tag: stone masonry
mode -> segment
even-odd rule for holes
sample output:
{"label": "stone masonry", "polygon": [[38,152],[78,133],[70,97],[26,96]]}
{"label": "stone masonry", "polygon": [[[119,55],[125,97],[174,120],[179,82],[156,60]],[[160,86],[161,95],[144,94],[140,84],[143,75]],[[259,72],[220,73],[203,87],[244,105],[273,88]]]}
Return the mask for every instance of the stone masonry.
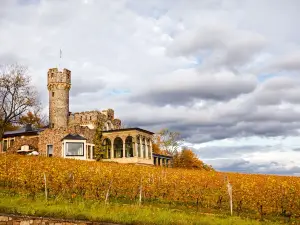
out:
{"label": "stone masonry", "polygon": [[39,142],[38,146],[40,154],[46,156],[46,146],[49,144],[53,145],[53,156],[56,157],[61,157],[62,151],[62,143],[61,141],[66,135],[71,134],[78,134],[86,138],[87,139],[87,143],[93,143],[93,141],[95,134],[95,130],[89,129],[88,127],[80,126],[73,126],[69,127],[64,127],[49,129],[47,129],[39,134]]}
{"label": "stone masonry", "polygon": [[37,136],[31,136],[27,137],[22,137],[24,138],[19,137],[15,138],[15,140],[13,146],[9,147],[6,152],[15,153],[24,145],[27,145],[36,150],[38,150],[39,137]]}
{"label": "stone masonry", "polygon": [[0,213],[0,225],[115,225],[117,224],[98,222],[83,221],[73,220],[68,220],[58,219],[39,217],[17,216],[13,215],[1,215]]}
{"label": "stone masonry", "polygon": [[71,71],[64,69],[61,73],[57,68],[53,68],[48,70],[48,79],[49,101],[49,123],[51,128],[64,127],[68,127],[69,104],[69,93],[71,86]]}
{"label": "stone masonry", "polygon": [[114,110],[110,109],[107,110],[104,110],[100,111],[96,110],[92,111],[80,112],[73,113],[69,115],[68,121],[68,125],[71,126],[77,125],[86,126],[92,129],[96,128],[97,124],[100,120],[102,124],[103,123],[104,127],[103,128],[104,130],[111,129],[120,129],[121,127],[121,120],[117,119],[114,118]]}

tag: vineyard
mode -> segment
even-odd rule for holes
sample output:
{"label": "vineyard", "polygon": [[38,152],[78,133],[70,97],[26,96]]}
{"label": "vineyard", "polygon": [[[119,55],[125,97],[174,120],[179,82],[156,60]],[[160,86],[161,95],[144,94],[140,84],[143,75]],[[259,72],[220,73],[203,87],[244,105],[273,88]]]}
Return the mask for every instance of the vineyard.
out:
{"label": "vineyard", "polygon": [[261,217],[270,216],[283,216],[296,218],[300,216],[300,178],[294,177],[275,176],[212,172],[191,170],[163,168],[128,165],[122,165],[114,163],[91,162],[51,158],[9,155],[1,155],[0,160],[0,185],[1,189],[17,194],[22,194],[34,197],[45,193],[45,183],[48,198],[56,198],[60,197],[71,200],[75,198],[90,199],[106,202],[113,201],[141,202],[141,204],[158,203],[173,205],[180,205],[200,211],[203,209],[224,212],[229,213],[229,197],[226,184],[225,174],[232,185],[233,211],[234,215],[251,214]]}

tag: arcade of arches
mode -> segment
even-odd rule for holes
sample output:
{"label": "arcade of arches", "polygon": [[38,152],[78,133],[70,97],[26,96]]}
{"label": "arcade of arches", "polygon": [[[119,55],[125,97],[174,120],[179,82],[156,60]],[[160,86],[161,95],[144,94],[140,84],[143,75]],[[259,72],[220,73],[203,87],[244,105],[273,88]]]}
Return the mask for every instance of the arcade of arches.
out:
{"label": "arcade of arches", "polygon": [[127,158],[136,157],[146,159],[152,159],[152,143],[150,138],[146,136],[140,135],[139,135],[118,136],[105,137],[102,143],[103,146],[105,150],[105,158],[108,159]]}

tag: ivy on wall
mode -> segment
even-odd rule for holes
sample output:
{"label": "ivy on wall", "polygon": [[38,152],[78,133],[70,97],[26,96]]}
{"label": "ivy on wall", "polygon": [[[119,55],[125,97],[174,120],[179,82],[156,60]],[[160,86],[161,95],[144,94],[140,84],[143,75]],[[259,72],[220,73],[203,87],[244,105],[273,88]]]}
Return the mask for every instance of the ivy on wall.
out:
{"label": "ivy on wall", "polygon": [[94,149],[95,159],[98,161],[102,159],[107,158],[107,154],[103,145],[102,146],[103,140],[102,136],[103,138],[102,131],[104,126],[105,120],[103,117],[99,117],[97,122],[96,125],[96,130],[94,138],[94,142],[95,146]]}

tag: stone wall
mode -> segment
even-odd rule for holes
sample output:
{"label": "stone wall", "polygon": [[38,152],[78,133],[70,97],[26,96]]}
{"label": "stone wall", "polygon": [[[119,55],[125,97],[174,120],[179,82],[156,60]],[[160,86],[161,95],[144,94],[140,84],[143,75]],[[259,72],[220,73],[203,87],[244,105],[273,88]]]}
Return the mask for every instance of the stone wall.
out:
{"label": "stone wall", "polygon": [[112,122],[115,129],[120,129],[121,127],[121,120],[119,119],[114,119]]}
{"label": "stone wall", "polygon": [[102,112],[98,111],[94,110],[96,111],[92,111],[80,112],[70,114],[68,120],[69,126],[80,125],[88,126],[90,125],[94,126],[89,128],[94,128],[99,120],[103,120],[103,121],[107,120],[106,116],[100,113]]}
{"label": "stone wall", "polygon": [[93,143],[95,132],[95,130],[92,130],[86,127],[80,126],[70,126],[72,127],[64,128],[65,127],[51,129],[47,129],[40,133],[39,138],[39,142],[38,146],[40,154],[46,156],[47,152],[47,145],[53,145],[53,156],[57,157],[61,157],[62,155],[62,140],[66,135],[71,134],[78,134],[83,137],[87,139],[87,143]]}
{"label": "stone wall", "polygon": [[68,122],[69,126],[79,125],[83,126],[87,126],[92,129],[95,129],[98,121],[101,121],[104,125],[103,129],[106,130],[107,128],[112,129],[120,129],[121,127],[121,120],[119,119],[115,119],[114,116],[114,110],[110,109],[107,110],[99,111],[96,110],[92,111],[79,112],[70,114],[68,118]]}
{"label": "stone wall", "polygon": [[117,224],[107,223],[102,223],[85,221],[67,220],[38,217],[37,217],[17,216],[0,214],[0,225],[115,225]]}
{"label": "stone wall", "polygon": [[39,136],[30,136],[26,137],[20,138],[22,137],[16,137],[13,145],[7,149],[7,152],[14,153],[16,153],[20,148],[21,150],[21,146],[26,145],[27,145],[36,150],[38,150],[39,146],[38,147],[39,140]]}

